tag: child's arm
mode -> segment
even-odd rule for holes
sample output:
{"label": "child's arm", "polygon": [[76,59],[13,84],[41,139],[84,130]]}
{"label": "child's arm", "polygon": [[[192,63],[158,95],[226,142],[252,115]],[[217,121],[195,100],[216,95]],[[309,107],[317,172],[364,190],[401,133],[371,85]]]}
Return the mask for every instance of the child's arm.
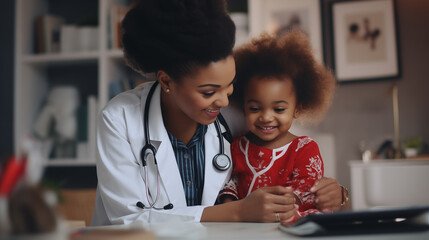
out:
{"label": "child's arm", "polygon": [[238,200],[238,192],[237,190],[238,182],[237,178],[233,176],[225,185],[223,189],[220,192],[218,196],[217,202],[220,203],[224,203],[233,201]]}
{"label": "child's arm", "polygon": [[305,216],[311,214],[320,212],[316,206],[315,200],[315,196],[310,190],[317,180],[323,177],[324,171],[323,162],[317,144],[313,141],[304,141],[304,146],[298,144],[297,150],[297,154],[295,159],[294,168],[292,175],[292,179],[286,184],[294,189],[294,193],[297,200],[297,204],[299,204],[299,212],[301,216]]}
{"label": "child's arm", "polygon": [[224,203],[234,201],[239,199],[238,188],[238,182],[239,180],[236,174],[236,156],[238,147],[239,139],[241,138],[237,137],[239,138],[234,139],[233,143],[230,146],[231,150],[231,154],[233,169],[231,176],[228,182],[226,182],[223,188],[219,193],[217,200],[217,203],[221,204]]}

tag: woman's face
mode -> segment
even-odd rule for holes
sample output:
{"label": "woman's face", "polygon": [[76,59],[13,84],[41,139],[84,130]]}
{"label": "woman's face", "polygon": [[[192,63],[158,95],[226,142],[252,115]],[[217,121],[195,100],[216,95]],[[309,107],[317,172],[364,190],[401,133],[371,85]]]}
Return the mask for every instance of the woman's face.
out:
{"label": "woman's face", "polygon": [[260,79],[262,78],[253,77],[250,81],[245,94],[244,107],[247,127],[257,138],[257,144],[263,146],[272,146],[273,143],[277,143],[281,146],[289,142],[289,130],[295,117],[297,116],[296,107],[296,96],[292,80],[288,77],[278,78],[273,77]]}
{"label": "woman's face", "polygon": [[180,110],[192,120],[201,124],[207,125],[214,122],[222,107],[228,106],[229,102],[228,97],[233,93],[233,80],[235,76],[235,62],[233,56],[229,56],[222,60],[212,63],[207,66],[201,68],[194,74],[184,78],[177,82],[173,81],[170,87],[175,103]]}

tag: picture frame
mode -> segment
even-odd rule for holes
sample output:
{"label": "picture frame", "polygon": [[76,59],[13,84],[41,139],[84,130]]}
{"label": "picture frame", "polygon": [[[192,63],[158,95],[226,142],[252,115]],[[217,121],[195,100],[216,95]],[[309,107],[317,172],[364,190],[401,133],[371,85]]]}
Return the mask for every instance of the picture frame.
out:
{"label": "picture frame", "polygon": [[279,34],[292,28],[299,28],[308,35],[311,44],[316,58],[321,61],[324,59],[323,50],[322,23],[321,18],[321,5],[320,0],[248,0],[249,28],[249,34],[251,38],[255,37],[264,32],[272,34]]}
{"label": "picture frame", "polygon": [[399,51],[399,40],[397,30],[395,0],[330,0],[329,5],[331,26],[332,54],[332,61],[331,65],[334,71],[337,81],[341,83],[348,82],[390,79],[399,78],[401,74]]}

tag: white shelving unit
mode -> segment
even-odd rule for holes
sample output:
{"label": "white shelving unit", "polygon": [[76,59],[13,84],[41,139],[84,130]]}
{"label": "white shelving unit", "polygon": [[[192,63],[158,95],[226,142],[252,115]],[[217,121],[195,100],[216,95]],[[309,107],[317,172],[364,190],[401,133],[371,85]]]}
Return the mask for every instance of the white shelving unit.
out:
{"label": "white shelving unit", "polygon": [[[69,12],[79,14],[79,9],[84,10],[86,6],[80,3],[92,3],[97,2],[98,8],[94,14],[98,19],[99,32],[98,51],[63,53],[35,54],[34,44],[35,38],[35,20],[38,15],[51,13],[52,2],[58,4],[57,0],[16,0],[15,50],[14,125],[15,152],[17,152],[23,138],[32,132],[34,123],[40,111],[42,105],[49,91],[50,84],[59,79],[52,79],[50,72],[53,69],[71,68],[79,72],[80,67],[93,68],[97,77],[88,81],[89,85],[96,84],[96,96],[98,104],[97,112],[107,103],[109,96],[109,83],[122,74],[126,68],[122,56],[122,50],[108,48],[108,14],[112,5],[124,3],[124,0],[98,0],[78,1]],[[48,166],[95,166],[95,155],[89,154],[88,156],[77,159],[57,159],[48,161]],[[95,139],[89,139],[88,145],[90,153],[95,151]],[[69,4],[74,1],[59,0]],[[95,131],[95,129],[89,129],[88,125],[88,131]]]}

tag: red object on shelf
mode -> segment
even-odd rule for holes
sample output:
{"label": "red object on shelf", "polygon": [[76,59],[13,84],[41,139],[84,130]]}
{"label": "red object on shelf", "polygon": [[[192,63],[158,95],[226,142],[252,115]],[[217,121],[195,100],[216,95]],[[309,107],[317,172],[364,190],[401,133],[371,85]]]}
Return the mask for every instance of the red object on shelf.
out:
{"label": "red object on shelf", "polygon": [[4,170],[0,180],[0,196],[8,196],[16,184],[23,176],[25,172],[26,166],[26,158],[24,159],[18,159],[15,157],[11,157],[11,158],[8,162]]}

